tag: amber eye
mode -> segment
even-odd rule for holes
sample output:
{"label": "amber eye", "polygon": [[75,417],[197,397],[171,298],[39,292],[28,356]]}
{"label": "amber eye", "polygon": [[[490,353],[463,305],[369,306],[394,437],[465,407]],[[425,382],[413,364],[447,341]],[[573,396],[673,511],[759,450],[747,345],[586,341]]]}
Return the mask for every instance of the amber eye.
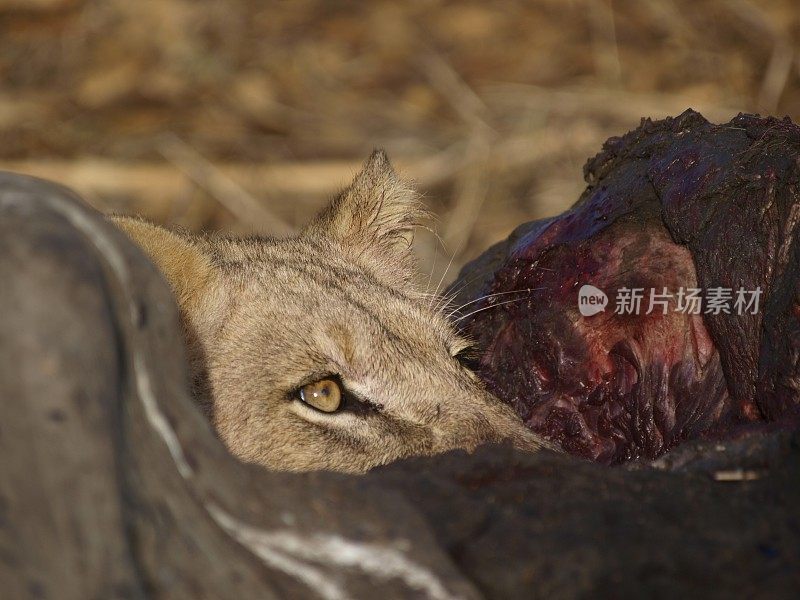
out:
{"label": "amber eye", "polygon": [[338,383],[332,379],[323,379],[316,382],[303,386],[299,392],[300,398],[303,402],[316,409],[323,412],[330,413],[336,412],[342,406],[342,392]]}

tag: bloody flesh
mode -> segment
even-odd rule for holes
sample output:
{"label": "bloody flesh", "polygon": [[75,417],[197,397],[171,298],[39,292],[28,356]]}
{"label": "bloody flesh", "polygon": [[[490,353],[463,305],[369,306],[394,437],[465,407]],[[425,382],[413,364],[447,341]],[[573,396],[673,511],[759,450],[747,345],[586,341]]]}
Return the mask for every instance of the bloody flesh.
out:
{"label": "bloody flesh", "polygon": [[[800,309],[799,298],[800,238],[796,233],[800,210],[800,129],[788,120],[740,115],[725,125],[713,125],[691,110],[676,118],[648,121],[621,138],[612,138],[584,168],[588,188],[574,207],[560,216],[523,225],[508,238],[465,267],[453,287],[461,304],[489,296],[462,308],[460,326],[478,343],[478,373],[496,395],[513,406],[526,424],[570,453],[611,464],[638,458],[654,458],[683,441],[699,437],[723,437],[755,423],[797,420],[800,403]],[[594,315],[580,314],[578,292],[586,284],[606,293],[609,305]],[[701,308],[688,310],[682,293],[700,289]],[[624,302],[626,290],[642,290],[639,309]],[[714,294],[726,296],[723,309],[713,309]],[[651,306],[650,296],[664,300]]]}

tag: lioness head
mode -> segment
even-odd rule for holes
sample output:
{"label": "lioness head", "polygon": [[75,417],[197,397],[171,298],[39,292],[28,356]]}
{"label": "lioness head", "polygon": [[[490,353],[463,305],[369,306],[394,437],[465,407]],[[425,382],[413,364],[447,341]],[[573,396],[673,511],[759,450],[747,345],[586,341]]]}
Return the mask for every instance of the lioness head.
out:
{"label": "lioness head", "polygon": [[470,343],[459,336],[432,299],[416,290],[410,250],[411,233],[421,214],[415,193],[398,179],[383,152],[375,151],[352,184],[297,236],[288,239],[203,237],[173,232],[136,219],[115,216],[114,221],[149,254],[170,282],[181,310],[194,373],[198,400],[229,450],[243,460],[278,469],[297,470],[330,469],[357,473],[405,456],[436,453],[455,448],[471,449],[483,442],[509,439],[522,448],[537,449],[541,444],[508,407],[489,394],[461,359]]}

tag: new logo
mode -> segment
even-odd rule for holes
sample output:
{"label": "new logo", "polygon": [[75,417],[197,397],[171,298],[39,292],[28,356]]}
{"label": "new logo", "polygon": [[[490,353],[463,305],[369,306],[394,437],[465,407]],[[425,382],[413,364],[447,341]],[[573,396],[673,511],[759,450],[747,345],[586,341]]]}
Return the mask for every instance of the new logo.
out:
{"label": "new logo", "polygon": [[586,284],[580,288],[578,296],[578,304],[579,312],[585,317],[589,317],[604,311],[608,303],[608,297],[603,291],[592,285]]}

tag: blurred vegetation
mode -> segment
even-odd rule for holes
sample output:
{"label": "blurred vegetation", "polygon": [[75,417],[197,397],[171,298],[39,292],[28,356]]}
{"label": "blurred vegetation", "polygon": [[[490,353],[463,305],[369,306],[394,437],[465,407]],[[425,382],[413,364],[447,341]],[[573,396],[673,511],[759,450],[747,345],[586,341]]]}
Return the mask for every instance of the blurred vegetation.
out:
{"label": "blurred vegetation", "polygon": [[598,0],[349,2],[317,0],[262,2],[254,0],[0,0],[0,167],[36,174],[73,186],[101,210],[143,214],[155,220],[187,227],[284,234],[298,227],[345,184],[373,147],[385,146],[401,173],[415,180],[439,219],[437,229],[446,250],[429,234],[420,234],[418,250],[436,282],[454,254],[452,272],[523,221],[558,213],[575,201],[583,187],[581,166],[607,139],[637,126],[641,117],[661,118],[693,107],[713,121],[725,121],[740,111],[800,117],[800,8],[795,0]]}

